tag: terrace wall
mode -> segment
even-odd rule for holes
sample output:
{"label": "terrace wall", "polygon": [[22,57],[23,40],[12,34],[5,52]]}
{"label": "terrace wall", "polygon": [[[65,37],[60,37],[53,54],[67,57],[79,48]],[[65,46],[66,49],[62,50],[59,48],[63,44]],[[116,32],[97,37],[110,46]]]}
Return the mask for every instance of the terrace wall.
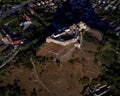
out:
{"label": "terrace wall", "polygon": [[51,42],[64,46],[74,43],[80,38],[78,36],[77,38],[66,41],[63,42],[55,40],[49,37],[46,39],[47,44],[48,43],[52,43]]}

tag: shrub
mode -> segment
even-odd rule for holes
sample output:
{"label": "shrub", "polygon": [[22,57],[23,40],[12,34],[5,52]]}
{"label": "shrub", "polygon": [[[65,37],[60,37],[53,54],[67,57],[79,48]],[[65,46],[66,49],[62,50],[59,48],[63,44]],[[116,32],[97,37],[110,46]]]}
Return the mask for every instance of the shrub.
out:
{"label": "shrub", "polygon": [[83,85],[90,83],[89,82],[89,77],[88,79],[85,75],[83,78],[80,78],[79,83]]}

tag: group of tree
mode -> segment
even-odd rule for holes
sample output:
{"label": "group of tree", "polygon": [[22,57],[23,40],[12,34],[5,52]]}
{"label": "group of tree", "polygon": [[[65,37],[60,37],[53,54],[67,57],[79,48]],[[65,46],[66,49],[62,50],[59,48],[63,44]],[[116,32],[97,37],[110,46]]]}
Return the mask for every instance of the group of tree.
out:
{"label": "group of tree", "polygon": [[[112,94],[114,96],[119,96],[120,92],[120,88],[119,85],[118,87],[120,78],[119,74],[120,68],[119,56],[120,58],[119,52],[120,48],[119,50],[119,46],[117,46],[120,42],[119,37],[120,39],[120,37],[116,36],[116,35],[113,31],[109,30],[105,32],[104,39],[104,43],[103,41],[101,45],[103,44],[101,52],[99,54],[100,58],[98,60],[103,64],[102,67],[102,73],[101,80],[100,80],[103,84],[107,84],[111,86],[110,90],[110,94]],[[107,49],[105,50],[102,49]]]}
{"label": "group of tree", "polygon": [[18,81],[16,79],[13,84],[9,84],[6,86],[4,86],[0,87],[0,95],[3,96],[7,96],[5,95],[10,96],[27,96],[24,89],[23,89],[18,85]]}
{"label": "group of tree", "polygon": [[[28,96],[25,91],[25,89],[21,88],[19,85],[19,80],[14,80],[13,84],[9,84],[5,86],[1,86],[0,89],[0,96]],[[37,96],[36,89],[34,88],[32,92],[31,91],[30,96]]]}
{"label": "group of tree", "polygon": [[120,71],[120,63],[114,62],[115,63],[108,65],[110,66],[103,65],[102,68],[102,73],[101,80],[100,81],[104,84],[110,85],[110,94],[113,96],[119,96],[120,94],[120,85],[119,87],[120,83],[120,75],[119,77]]}

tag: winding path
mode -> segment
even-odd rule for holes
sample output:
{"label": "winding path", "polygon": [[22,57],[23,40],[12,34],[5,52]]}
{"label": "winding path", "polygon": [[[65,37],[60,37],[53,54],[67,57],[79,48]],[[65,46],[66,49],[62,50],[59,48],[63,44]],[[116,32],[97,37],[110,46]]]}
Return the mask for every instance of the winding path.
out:
{"label": "winding path", "polygon": [[36,67],[32,58],[30,58],[30,61],[33,66],[35,77],[36,75],[36,78],[39,82],[46,90],[49,94],[50,93],[51,96],[53,96],[51,91],[50,90],[40,79],[37,73],[36,68]]}

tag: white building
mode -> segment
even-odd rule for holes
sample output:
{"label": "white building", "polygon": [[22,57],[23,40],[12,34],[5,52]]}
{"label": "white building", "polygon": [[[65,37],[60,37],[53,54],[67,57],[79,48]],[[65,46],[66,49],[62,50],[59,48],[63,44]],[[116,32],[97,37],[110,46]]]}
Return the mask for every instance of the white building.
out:
{"label": "white building", "polygon": [[[75,43],[74,46],[80,48],[80,42],[79,44],[75,42],[78,42],[76,41],[80,40],[81,36],[79,36],[81,31],[83,30],[86,31],[88,30],[88,28],[85,23],[81,22],[77,24],[78,25],[72,24],[74,25],[69,27],[71,28],[64,30],[64,32],[59,33],[55,35],[55,33],[53,33],[50,37],[49,36],[46,40],[47,43],[51,43],[52,42],[63,46],[67,46],[67,45]],[[73,38],[69,40],[64,40],[66,41],[62,40],[56,40],[55,38],[66,35],[67,34],[74,34]],[[77,37],[76,35],[77,33]]]}

